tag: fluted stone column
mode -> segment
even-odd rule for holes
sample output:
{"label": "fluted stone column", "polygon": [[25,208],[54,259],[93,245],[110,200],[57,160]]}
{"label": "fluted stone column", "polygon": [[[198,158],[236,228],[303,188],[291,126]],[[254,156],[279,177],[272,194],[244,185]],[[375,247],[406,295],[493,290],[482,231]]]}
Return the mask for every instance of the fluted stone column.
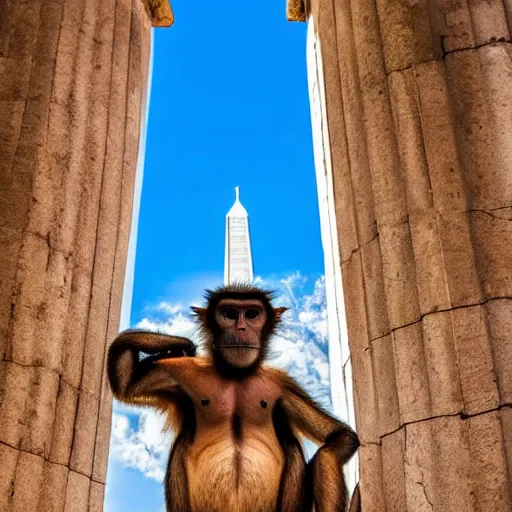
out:
{"label": "fluted stone column", "polygon": [[[104,359],[106,345],[117,332],[130,226],[140,126],[145,107],[152,15],[147,4],[141,0],[3,0],[0,4],[0,223],[0,512],[61,511],[101,511],[110,431],[111,397],[105,382]],[[155,24],[170,24],[169,11],[165,20],[152,18]]]}
{"label": "fluted stone column", "polygon": [[[363,511],[511,512],[512,508],[512,47],[511,43],[512,3],[508,0],[313,0],[312,18],[322,49],[334,190],[353,373],[357,427],[363,442],[359,453]],[[289,12],[297,12],[301,1],[289,0]]]}

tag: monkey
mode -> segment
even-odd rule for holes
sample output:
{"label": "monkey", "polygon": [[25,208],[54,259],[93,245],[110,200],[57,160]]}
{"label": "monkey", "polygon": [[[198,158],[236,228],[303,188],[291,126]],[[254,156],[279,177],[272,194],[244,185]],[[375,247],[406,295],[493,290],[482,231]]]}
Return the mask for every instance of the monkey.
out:
{"label": "monkey", "polygon": [[[347,511],[348,493],[343,474],[343,466],[356,452],[359,442],[356,432],[324,410],[285,371],[265,365],[270,339],[278,327],[286,308],[272,306],[273,293],[248,284],[238,284],[205,291],[206,307],[192,307],[207,350],[206,356],[196,356],[196,345],[186,338],[138,330],[124,331],[115,338],[108,351],[107,369],[109,382],[115,397],[122,402],[155,407],[167,415],[167,426],[176,433],[170,452],[164,486],[167,512],[312,512]],[[301,442],[305,438],[320,446],[311,461],[306,462]]]}

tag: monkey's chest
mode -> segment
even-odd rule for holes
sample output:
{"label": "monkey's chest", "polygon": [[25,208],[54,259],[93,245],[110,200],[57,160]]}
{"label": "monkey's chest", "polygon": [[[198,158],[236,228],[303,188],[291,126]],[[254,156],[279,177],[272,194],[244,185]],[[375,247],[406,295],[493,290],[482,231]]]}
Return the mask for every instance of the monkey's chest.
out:
{"label": "monkey's chest", "polygon": [[219,425],[217,430],[202,434],[199,430],[189,452],[186,463],[191,505],[193,512],[201,512],[207,510],[211,512],[274,512],[277,499],[284,463],[284,455],[271,426],[254,426],[241,424],[239,433],[234,433],[230,425]]}
{"label": "monkey's chest", "polygon": [[276,435],[272,419],[272,412],[280,392],[271,381],[256,376],[240,382],[224,382],[205,386],[201,383],[190,393],[194,401],[196,420],[196,430],[193,443],[188,450],[186,462],[192,512],[274,512],[284,463],[284,455]]}

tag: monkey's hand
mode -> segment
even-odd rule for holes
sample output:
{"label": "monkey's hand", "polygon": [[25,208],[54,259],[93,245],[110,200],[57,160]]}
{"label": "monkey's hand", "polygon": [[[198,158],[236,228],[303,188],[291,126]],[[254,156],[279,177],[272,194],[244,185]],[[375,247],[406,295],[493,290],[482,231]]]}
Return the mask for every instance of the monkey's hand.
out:
{"label": "monkey's hand", "polygon": [[196,346],[187,338],[138,330],[127,330],[119,334],[110,347],[108,357],[107,365],[109,381],[114,395],[121,400],[131,402],[138,402],[140,398],[146,398],[172,389],[176,383],[165,370],[154,363],[161,359],[181,357],[193,357],[196,353]]}

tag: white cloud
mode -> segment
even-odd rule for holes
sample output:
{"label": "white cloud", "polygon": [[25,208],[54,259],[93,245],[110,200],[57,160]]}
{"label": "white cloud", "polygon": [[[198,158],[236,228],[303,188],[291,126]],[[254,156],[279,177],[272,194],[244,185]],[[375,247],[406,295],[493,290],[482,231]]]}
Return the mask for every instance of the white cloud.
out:
{"label": "white cloud", "polygon": [[171,434],[163,432],[165,421],[163,417],[148,409],[144,409],[136,419],[136,425],[133,427],[128,416],[114,411],[112,422],[112,430],[110,446],[110,456],[126,467],[137,469],[147,477],[160,482],[163,480],[172,438]]}
{"label": "white cloud", "polygon": [[[313,283],[312,291],[305,291],[309,284],[307,278],[297,272],[280,279],[269,279],[257,278],[256,282],[260,287],[276,290],[274,304],[291,308],[284,314],[282,325],[271,343],[271,357],[268,364],[286,369],[311,394],[326,407],[330,407],[329,368],[327,350],[327,321],[324,276],[320,277]],[[137,415],[133,416],[134,408],[116,405],[113,416],[111,446],[111,456],[125,467],[136,469],[149,478],[160,481],[163,479],[172,438],[169,433],[163,434],[164,419],[149,409],[145,409]],[[135,327],[188,337],[197,342],[199,337],[193,318],[188,313],[188,308],[177,302],[160,301],[155,307],[147,309],[147,316]],[[193,304],[200,304],[203,300],[196,300]]]}

